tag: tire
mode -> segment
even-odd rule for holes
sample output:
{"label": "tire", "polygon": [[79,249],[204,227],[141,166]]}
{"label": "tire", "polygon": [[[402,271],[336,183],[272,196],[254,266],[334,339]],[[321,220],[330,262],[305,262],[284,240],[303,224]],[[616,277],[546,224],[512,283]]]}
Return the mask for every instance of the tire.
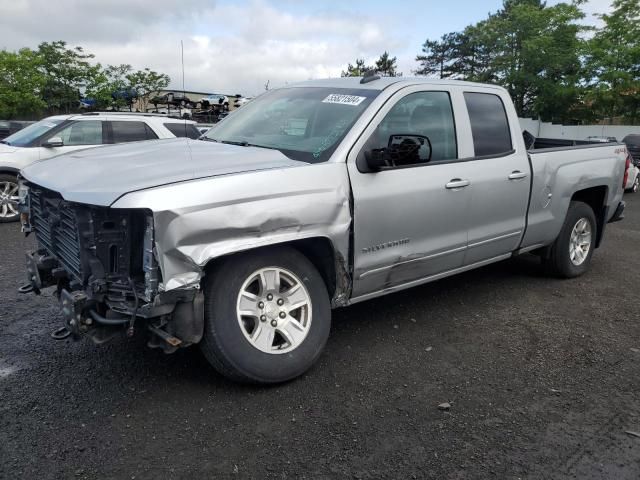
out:
{"label": "tire", "polygon": [[[232,380],[244,383],[269,384],[285,382],[301,375],[311,367],[320,355],[328,338],[331,322],[331,311],[328,293],[321,275],[309,260],[297,250],[287,247],[278,247],[254,251],[227,258],[209,274],[205,286],[205,331],[200,347],[205,357],[218,372]],[[265,288],[263,278],[275,279],[274,270],[279,270],[281,289]],[[283,321],[284,310],[301,303],[308,298],[308,306],[290,310]],[[252,315],[239,315],[239,311],[249,311]],[[291,287],[296,281],[300,286],[295,289]],[[300,341],[286,341],[295,337]],[[284,301],[288,302],[282,306],[277,302]],[[273,332],[273,339],[268,336],[269,332]],[[240,295],[244,290],[249,296]],[[271,288],[276,280],[271,280]],[[304,327],[306,333],[300,333]]]}
{"label": "tire", "polygon": [[0,223],[4,223],[15,222],[19,220],[19,213],[17,209],[18,187],[18,181],[16,176],[8,174],[0,174]]}
{"label": "tire", "polygon": [[634,180],[634,182],[631,188],[627,190],[627,193],[637,193],[640,188],[640,176],[636,176]]}
{"label": "tire", "polygon": [[[589,268],[594,249],[597,236],[597,224],[595,215],[591,207],[585,203],[578,201],[571,201],[564,224],[559,235],[551,247],[546,264],[548,269],[553,275],[564,278],[573,278],[584,274]],[[580,231],[584,232],[588,229],[590,233],[588,237],[588,250],[586,250],[587,237],[585,233],[575,236],[576,241],[572,242],[573,234]],[[583,245],[580,249],[573,247],[582,241]],[[582,250],[582,253],[575,253]]]}

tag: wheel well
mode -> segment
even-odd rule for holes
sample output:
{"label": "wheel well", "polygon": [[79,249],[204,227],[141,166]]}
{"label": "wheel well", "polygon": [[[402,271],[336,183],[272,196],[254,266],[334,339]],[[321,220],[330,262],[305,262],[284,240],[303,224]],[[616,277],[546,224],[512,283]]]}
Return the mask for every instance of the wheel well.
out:
{"label": "wheel well", "polygon": [[19,170],[17,170],[6,168],[0,168],[0,174],[3,174],[15,176],[17,177],[19,173]]}
{"label": "wheel well", "polygon": [[219,262],[226,260],[235,255],[239,255],[251,251],[260,250],[278,246],[288,246],[294,248],[299,251],[309,259],[321,275],[325,283],[330,298],[333,298],[336,293],[336,255],[331,241],[325,237],[315,237],[310,238],[275,244],[242,251],[226,255],[213,259],[207,263],[205,270],[208,271],[215,268]]}
{"label": "wheel well", "polygon": [[589,205],[592,209],[596,217],[597,227],[596,244],[596,248],[600,245],[606,221],[606,217],[607,209],[605,203],[607,196],[607,186],[597,186],[578,191],[573,194],[571,201],[580,201]]}

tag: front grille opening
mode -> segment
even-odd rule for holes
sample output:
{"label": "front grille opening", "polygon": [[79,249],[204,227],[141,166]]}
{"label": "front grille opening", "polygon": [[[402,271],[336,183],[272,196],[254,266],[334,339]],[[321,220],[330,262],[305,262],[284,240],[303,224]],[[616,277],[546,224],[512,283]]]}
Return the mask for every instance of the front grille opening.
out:
{"label": "front grille opening", "polygon": [[117,273],[118,271],[118,246],[113,244],[109,246],[109,271],[113,273]]}
{"label": "front grille opening", "polygon": [[115,222],[111,221],[104,221],[102,224],[103,229],[108,230],[113,230],[115,227]]}

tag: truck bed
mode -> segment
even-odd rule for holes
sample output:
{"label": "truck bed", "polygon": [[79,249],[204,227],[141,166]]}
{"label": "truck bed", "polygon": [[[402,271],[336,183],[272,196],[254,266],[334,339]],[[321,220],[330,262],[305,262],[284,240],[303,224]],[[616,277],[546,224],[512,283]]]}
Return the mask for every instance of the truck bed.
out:
{"label": "truck bed", "polygon": [[[621,186],[624,174],[624,145],[617,143],[584,142],[571,140],[537,139],[536,143],[544,148],[535,147],[529,151],[532,173],[531,193],[525,237],[522,243],[523,247],[531,247],[550,244],[560,232],[573,192],[582,191],[599,199],[597,203],[608,207],[608,211],[596,212],[596,217],[600,213],[608,218],[601,218],[603,224],[614,214],[615,206],[621,201],[623,190]],[[555,146],[549,145],[555,141]]]}

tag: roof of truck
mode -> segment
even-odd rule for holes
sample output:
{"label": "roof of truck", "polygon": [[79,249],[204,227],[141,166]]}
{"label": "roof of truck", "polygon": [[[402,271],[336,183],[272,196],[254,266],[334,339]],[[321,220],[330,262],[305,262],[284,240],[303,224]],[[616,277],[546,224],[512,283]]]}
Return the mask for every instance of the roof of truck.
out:
{"label": "roof of truck", "polygon": [[289,86],[295,87],[324,87],[347,88],[359,89],[382,90],[391,85],[398,84],[405,84],[409,85],[422,84],[485,87],[492,87],[501,89],[501,87],[494,85],[469,82],[458,80],[447,80],[422,77],[381,77],[377,79],[370,79],[365,83],[361,83],[364,77],[342,77],[334,78],[312,80],[296,83]]}

